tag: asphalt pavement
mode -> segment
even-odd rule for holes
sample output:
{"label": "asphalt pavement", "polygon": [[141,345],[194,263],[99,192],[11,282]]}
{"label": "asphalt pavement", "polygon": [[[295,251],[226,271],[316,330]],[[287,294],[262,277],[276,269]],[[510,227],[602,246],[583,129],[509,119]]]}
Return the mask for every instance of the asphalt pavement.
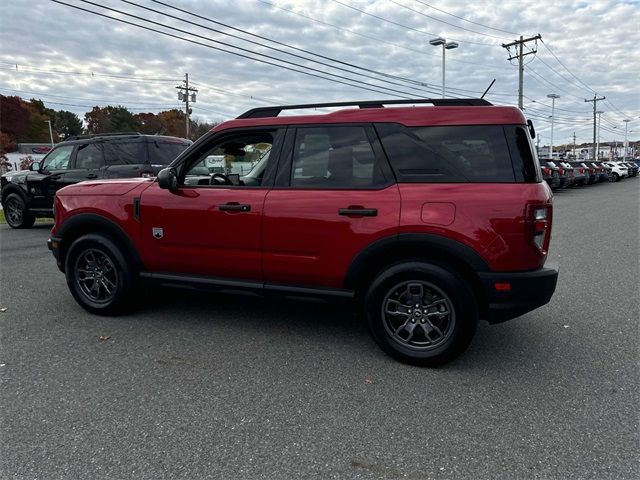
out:
{"label": "asphalt pavement", "polygon": [[551,304],[502,325],[481,324],[470,349],[455,362],[439,369],[422,369],[397,363],[376,347],[363,324],[344,306],[153,290],[145,308],[126,316],[105,318],[87,314],[73,300],[45,244],[51,226],[41,225],[23,232],[0,227],[0,315],[0,479],[318,479],[377,478],[394,479],[639,478],[639,256],[640,178],[556,192],[551,259],[561,265],[559,284]]}

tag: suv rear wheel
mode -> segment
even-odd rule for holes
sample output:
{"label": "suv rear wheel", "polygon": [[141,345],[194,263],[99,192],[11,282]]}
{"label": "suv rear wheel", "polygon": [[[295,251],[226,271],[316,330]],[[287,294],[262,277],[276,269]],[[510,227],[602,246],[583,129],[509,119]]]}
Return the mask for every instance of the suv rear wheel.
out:
{"label": "suv rear wheel", "polygon": [[32,227],[35,221],[35,216],[29,212],[25,202],[21,196],[15,193],[9,194],[3,204],[5,214],[5,218],[10,227],[17,229]]}
{"label": "suv rear wheel", "polygon": [[98,234],[88,234],[77,239],[71,246],[67,255],[65,269],[67,283],[73,296],[80,305],[91,313],[106,315],[120,313],[130,307],[130,302],[133,297],[133,292],[135,284],[135,273],[129,265],[120,247],[108,237]]}
{"label": "suv rear wheel", "polygon": [[464,280],[441,266],[419,262],[410,262],[396,265],[381,273],[369,287],[364,303],[365,313],[370,330],[375,340],[384,351],[402,362],[423,366],[437,366],[453,360],[468,347],[474,335],[478,319],[477,304],[474,293]]}

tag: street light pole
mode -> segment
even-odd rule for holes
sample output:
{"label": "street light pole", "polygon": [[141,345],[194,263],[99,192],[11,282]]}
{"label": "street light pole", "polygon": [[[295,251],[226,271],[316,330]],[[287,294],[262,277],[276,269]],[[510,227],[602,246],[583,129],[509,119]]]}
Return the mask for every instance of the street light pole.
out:
{"label": "street light pole", "polygon": [[52,128],[51,121],[49,120],[44,121],[47,123],[48,123],[49,128],[50,138],[51,147],[55,146],[54,145],[53,137],[52,132]]}
{"label": "street light pole", "polygon": [[554,115],[555,103],[555,99],[560,98],[559,95],[555,94],[551,93],[553,94],[548,94],[547,97],[552,99],[552,118],[551,125],[550,144],[549,159],[552,160],[553,158],[553,141],[554,125],[555,113]]}
{"label": "street light pole", "polygon": [[437,46],[442,45],[442,98],[445,99],[445,50],[458,48],[459,44],[456,42],[448,42],[442,37],[438,37],[429,41],[430,45]]}
{"label": "street light pole", "polygon": [[626,120],[622,120],[625,122],[625,129],[624,146],[624,150],[623,159],[626,159],[628,150],[628,139],[627,135],[628,131],[628,123],[631,121],[628,119],[624,119]]}

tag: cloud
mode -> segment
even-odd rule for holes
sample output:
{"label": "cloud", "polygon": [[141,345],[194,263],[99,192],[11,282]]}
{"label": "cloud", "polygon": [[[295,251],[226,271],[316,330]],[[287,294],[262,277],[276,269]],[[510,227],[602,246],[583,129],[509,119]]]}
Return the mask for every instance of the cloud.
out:
{"label": "cloud", "polygon": [[[0,93],[31,97],[35,91],[51,108],[65,108],[82,115],[94,104],[122,104],[135,111],[155,111],[180,106],[175,87],[187,72],[199,91],[193,114],[205,120],[232,118],[246,109],[269,103],[305,103],[319,101],[390,98],[394,96],[439,96],[442,71],[441,50],[427,43],[435,34],[460,43],[446,55],[446,82],[449,93],[458,96],[479,96],[495,77],[496,81],[487,98],[496,104],[517,104],[518,68],[507,61],[508,53],[500,44],[511,42],[520,34],[528,36],[540,33],[545,44],[538,42],[536,55],[528,55],[525,76],[525,111],[535,121],[543,141],[549,137],[551,108],[547,94],[557,93],[554,136],[558,142],[566,142],[575,130],[579,142],[591,140],[591,104],[583,102],[597,93],[608,98],[601,103],[604,139],[622,139],[625,118],[629,118],[632,139],[640,131],[640,104],[636,80],[640,77],[636,49],[639,41],[640,7],[637,3],[606,0],[556,2],[552,0],[507,0],[500,2],[452,2],[412,0],[331,1],[313,2],[297,0],[165,1],[176,7],[295,47],[345,62],[340,64],[220,26],[148,0],[130,1],[166,14],[154,13],[126,2],[103,0],[100,5],[121,10],[161,24],[146,26],[208,45],[198,45],[83,12],[52,2],[26,0],[4,4],[2,20],[3,42],[0,58]],[[75,0],[62,1],[139,24],[144,22]],[[296,72],[216,50],[227,49],[305,73]],[[351,65],[425,83],[427,88],[356,68]],[[373,92],[315,77],[314,74],[378,91]],[[247,38],[249,42],[229,37],[212,29]],[[251,50],[244,52],[211,40]],[[341,70],[317,63],[322,62],[347,70]],[[204,26],[183,23],[182,18]],[[255,42],[281,50],[274,51]]]}

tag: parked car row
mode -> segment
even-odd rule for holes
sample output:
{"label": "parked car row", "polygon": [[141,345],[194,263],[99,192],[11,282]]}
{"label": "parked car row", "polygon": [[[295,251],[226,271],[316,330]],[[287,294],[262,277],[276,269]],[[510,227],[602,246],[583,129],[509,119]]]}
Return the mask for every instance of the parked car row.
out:
{"label": "parked car row", "polygon": [[544,179],[552,189],[565,188],[570,188],[604,182],[605,181],[616,182],[624,178],[637,176],[639,168],[637,164],[633,162],[611,161],[600,162],[578,161],[554,161],[540,159],[542,173]]}

